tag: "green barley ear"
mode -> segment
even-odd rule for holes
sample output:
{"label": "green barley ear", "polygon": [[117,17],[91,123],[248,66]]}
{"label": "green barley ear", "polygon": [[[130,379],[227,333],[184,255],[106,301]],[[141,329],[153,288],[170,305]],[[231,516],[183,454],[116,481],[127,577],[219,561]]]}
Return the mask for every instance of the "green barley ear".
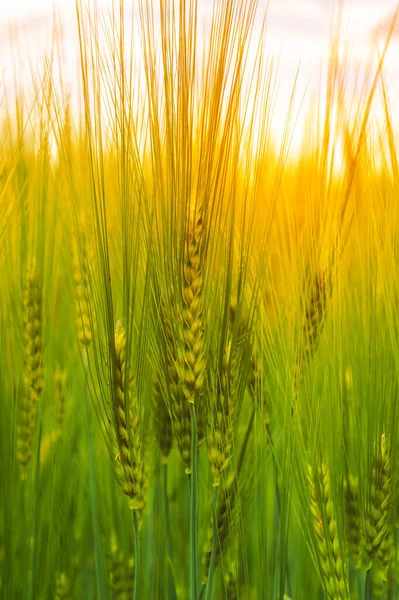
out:
{"label": "green barley ear", "polygon": [[156,379],[153,388],[154,410],[154,424],[155,434],[157,438],[162,458],[162,462],[166,464],[173,445],[174,438],[173,431],[173,427],[168,408],[166,404],[165,399],[162,393],[160,380]]}
{"label": "green barley ear", "polygon": [[134,574],[134,559],[131,555],[127,560],[123,552],[119,550],[115,539],[113,535],[110,552],[108,553],[107,560],[107,568],[113,593],[113,598],[116,600],[130,600],[133,596]]}
{"label": "green barley ear", "polygon": [[82,233],[79,248],[76,239],[73,240],[72,255],[72,267],[75,297],[75,307],[77,334],[79,343],[86,347],[88,347],[92,341],[93,332],[92,331],[93,326],[89,307],[91,293],[89,273],[89,261],[86,237]]}
{"label": "green barley ear", "polygon": [[[237,517],[237,479],[235,473],[230,473],[228,476],[224,476],[220,484],[220,489],[218,497],[217,516],[217,524],[218,540],[215,565],[216,567],[220,562],[222,557],[227,550],[230,543],[232,525]],[[213,531],[213,514],[212,516],[207,531],[202,562],[204,568],[203,585],[207,580],[212,551]]]}
{"label": "green barley ear", "polygon": [[116,326],[114,339],[115,347],[112,388],[112,398],[113,420],[115,431],[115,441],[117,448],[117,454],[115,458],[115,471],[123,492],[129,497],[132,508],[139,508],[137,501],[141,483],[142,471],[141,440],[140,428],[141,426],[138,402],[134,386],[131,385],[131,377],[126,364],[126,333],[119,321]]}
{"label": "green barley ear", "polygon": [[63,428],[63,426],[65,421],[67,409],[67,376],[66,371],[58,367],[57,367],[54,373],[53,380],[53,388],[54,402],[56,426],[60,432]]}
{"label": "green barley ear", "polygon": [[362,565],[362,549],[360,507],[359,477],[351,474],[350,473],[344,483],[345,501],[345,531],[348,550],[351,552],[355,568],[359,569]]}
{"label": "green barley ear", "polygon": [[220,477],[229,464],[233,447],[233,433],[236,409],[237,357],[237,349],[235,344],[232,348],[232,343],[230,339],[224,353],[222,368],[216,386],[216,394],[210,406],[209,411],[210,419],[209,419],[207,435],[208,457],[211,468],[211,473],[213,478],[214,486],[219,485]]}
{"label": "green barley ear", "polygon": [[149,489],[151,477],[151,464],[150,439],[151,431],[149,427],[144,427],[142,442],[143,449],[141,462],[142,466],[142,470],[140,480],[140,485],[135,502],[138,518],[138,524],[140,530],[142,526],[143,519],[147,506]]}
{"label": "green barley ear", "polygon": [[262,412],[264,424],[270,436],[270,417],[267,404],[264,399],[260,401],[262,394],[262,375],[260,358],[256,348],[255,343],[250,340],[250,335],[247,320],[242,316],[237,328],[237,300],[233,298],[230,304],[230,330],[238,329],[238,339],[245,345],[248,350],[250,355],[249,362],[247,388],[256,408]]}
{"label": "green barley ear", "polygon": [[[155,385],[155,423],[159,441],[163,435],[161,415],[165,417],[168,412],[166,427],[169,428],[169,416],[171,422],[173,433],[179,452],[187,470],[190,470],[191,458],[191,422],[189,405],[182,393],[180,382],[180,373],[178,355],[179,348],[182,337],[181,322],[176,329],[178,340],[175,340],[174,332],[172,325],[178,312],[177,308],[178,304],[174,287],[170,286],[167,302],[162,299],[158,309],[159,327],[160,335],[158,336],[159,346],[162,350],[161,360],[163,367],[162,372],[158,373]],[[172,440],[168,431],[164,452],[170,452],[168,447]]]}
{"label": "green barley ear", "polygon": [[55,592],[54,596],[55,600],[72,600],[73,596],[73,592],[72,585],[66,573],[62,572],[57,574],[55,588]]}
{"label": "green barley ear", "polygon": [[388,581],[388,576],[393,563],[394,558],[395,554],[395,548],[394,529],[391,525],[387,534],[381,544],[378,560],[378,568],[381,574],[383,581]]}
{"label": "green barley ear", "polygon": [[367,563],[367,569],[370,569],[375,559],[380,556],[384,546],[385,541],[390,532],[390,523],[392,496],[391,483],[391,465],[388,445],[386,435],[382,434],[379,445],[375,449],[371,467],[371,479],[368,494],[368,505],[365,528],[365,547]]}
{"label": "green barley ear", "polygon": [[207,426],[207,439],[208,455],[214,487],[218,485],[220,477],[229,464],[232,457],[234,445],[234,433],[238,415],[247,384],[248,374],[248,367],[252,369],[252,363],[248,359],[248,336],[249,338],[247,321],[242,317],[238,322],[237,307],[237,302],[234,298],[230,303],[228,328],[226,327],[226,340],[224,348],[221,343],[220,352],[223,358],[219,360],[215,375],[215,380],[211,386],[214,391],[210,396],[209,404],[207,408],[208,419]]}
{"label": "green barley ear", "polygon": [[224,586],[225,598],[228,600],[238,600],[237,585],[236,569],[234,564],[231,564],[229,568],[224,575]]}
{"label": "green barley ear", "polygon": [[371,572],[371,596],[373,600],[382,600],[384,596],[384,581],[381,572],[377,569],[373,568]]}
{"label": "green barley ear", "polygon": [[348,366],[345,371],[345,385],[347,394],[351,394],[353,391],[353,374],[351,366]]}
{"label": "green barley ear", "polygon": [[303,308],[302,327],[301,338],[296,352],[294,378],[294,393],[296,394],[305,374],[307,366],[309,365],[318,347],[326,316],[328,301],[328,297],[331,296],[332,286],[331,269],[319,269],[312,278],[307,277],[306,289],[307,289],[305,301]]}
{"label": "green barley ear", "polygon": [[[189,221],[184,243],[184,251],[182,272],[181,305],[177,296],[175,288],[171,285],[167,303],[162,301],[160,307],[160,317],[163,333],[163,339],[166,386],[170,395],[167,408],[170,413],[174,436],[181,456],[186,467],[187,474],[191,469],[191,421],[189,403],[196,404],[197,412],[198,439],[203,438],[203,418],[198,403],[203,384],[205,369],[203,334],[203,304],[202,300],[203,280],[201,260],[202,210],[197,206]],[[177,339],[175,341],[171,323],[174,319],[169,315],[178,316]],[[180,312],[178,306],[182,307]]]}
{"label": "green barley ear", "polygon": [[256,350],[255,346],[253,346],[248,379],[248,389],[255,406],[262,411],[264,425],[269,436],[271,439],[270,420],[270,415],[267,402],[264,398],[261,402],[259,399],[262,395],[262,377],[260,359]]}
{"label": "green barley ear", "polygon": [[[171,330],[170,324],[166,316],[165,304],[161,301],[159,309],[159,315],[160,323],[157,323],[158,339],[158,348],[165,348],[164,357],[158,349],[161,361],[163,357],[164,369],[160,369],[156,375],[153,387],[154,428],[160,449],[163,463],[166,464],[173,445],[174,438],[172,421],[170,416],[171,402],[167,403],[168,392],[174,387],[176,388],[178,384],[178,380],[175,362],[175,355],[173,339],[173,334]],[[179,424],[175,423],[176,427],[180,438],[180,433]]]}
{"label": "green barley ear", "polygon": [[62,434],[67,410],[67,380],[66,371],[57,367],[54,372],[53,379],[53,395],[55,419],[55,427],[46,435],[42,436],[40,450],[40,463],[42,470],[46,467],[51,457],[51,452],[55,443],[59,439]]}
{"label": "green barley ear", "polygon": [[326,596],[329,600],[348,599],[349,595],[348,589],[347,571],[339,538],[335,516],[335,509],[331,493],[330,476],[326,465],[322,463],[321,468],[315,472],[309,464],[308,467],[307,480],[310,497],[310,509],[312,521],[312,528],[316,542],[316,547],[321,571],[322,583]]}
{"label": "green barley ear", "polygon": [[42,337],[42,284],[35,260],[33,260],[26,276],[23,294],[23,328],[24,350],[25,376],[25,382],[31,391],[33,397],[38,400],[42,392],[44,375]]}
{"label": "green barley ear", "polygon": [[37,404],[41,396],[43,388],[44,375],[42,331],[42,284],[35,260],[33,260],[26,274],[22,297],[22,321],[24,352],[24,378],[26,389],[24,396],[19,406],[17,434],[17,457],[23,469],[23,478],[26,478],[26,468],[32,455],[34,428],[35,430]]}

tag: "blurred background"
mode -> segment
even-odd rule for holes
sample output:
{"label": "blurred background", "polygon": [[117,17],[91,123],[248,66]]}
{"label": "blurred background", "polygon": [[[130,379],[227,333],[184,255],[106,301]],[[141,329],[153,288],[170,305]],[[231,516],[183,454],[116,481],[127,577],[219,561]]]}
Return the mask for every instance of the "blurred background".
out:
{"label": "blurred background", "polygon": [[[288,106],[295,81],[294,117],[291,129],[291,152],[298,153],[303,137],[303,129],[315,97],[322,98],[326,82],[327,63],[335,33],[340,28],[340,53],[346,57],[346,83],[356,88],[360,97],[369,73],[371,80],[390,27],[396,2],[392,0],[303,0],[260,0],[257,21],[258,31],[262,27],[266,16],[264,39],[266,54],[273,63],[274,75],[274,101],[272,135],[279,146],[284,128]],[[51,56],[55,77],[60,74],[75,111],[79,114],[79,55],[75,0],[16,0],[0,3],[0,79],[3,83],[2,94],[7,90],[7,100],[12,105],[16,90],[22,87],[26,96],[34,95],[34,78],[43,70],[43,55]],[[399,124],[398,79],[399,25],[397,21],[383,70],[392,110],[392,122],[395,132]],[[203,38],[201,43],[205,43],[211,16],[212,0],[199,0],[199,20],[203,25]],[[128,25],[137,22],[138,16],[137,3],[127,1],[124,8]],[[112,0],[98,0],[102,20],[106,20],[112,8]],[[382,100],[375,98],[371,122],[383,118]],[[254,40],[249,59],[255,59],[256,49]],[[139,35],[134,42],[139,47]],[[158,0],[151,0],[155,8]],[[56,49],[53,43],[55,36],[57,40]],[[255,32],[253,40],[259,39]]]}

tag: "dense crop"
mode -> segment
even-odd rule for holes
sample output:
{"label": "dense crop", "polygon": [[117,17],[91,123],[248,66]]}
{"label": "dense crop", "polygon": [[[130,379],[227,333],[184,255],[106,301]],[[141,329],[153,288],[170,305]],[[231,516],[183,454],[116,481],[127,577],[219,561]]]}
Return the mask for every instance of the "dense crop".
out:
{"label": "dense crop", "polygon": [[[305,132],[302,153],[296,158],[288,154],[293,115],[288,111],[286,132],[277,149],[269,142],[274,76],[255,28],[257,0],[214,0],[211,25],[204,48],[196,42],[200,32],[195,0],[138,1],[130,27],[122,1],[109,14],[77,4],[83,115],[74,115],[62,83],[54,80],[52,60],[46,59],[33,103],[27,110],[22,89],[13,109],[4,101],[0,161],[0,264],[3,275],[0,293],[0,597],[12,599],[272,599],[288,597],[294,600],[399,598],[398,385],[399,361],[399,168],[383,66],[389,35],[375,72],[356,101],[346,90],[346,73],[333,38],[325,104],[314,104],[314,124]],[[376,128],[369,115],[377,98],[384,108],[384,121]],[[258,48],[254,63],[249,60],[249,42]]]}

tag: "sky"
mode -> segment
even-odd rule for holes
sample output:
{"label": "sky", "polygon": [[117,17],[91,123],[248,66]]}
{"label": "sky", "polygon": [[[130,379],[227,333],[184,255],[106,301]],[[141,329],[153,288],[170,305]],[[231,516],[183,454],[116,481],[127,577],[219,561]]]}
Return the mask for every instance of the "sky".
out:
{"label": "sky", "polygon": [[[308,104],[320,88],[320,71],[326,65],[330,47],[330,37],[333,14],[338,3],[333,0],[269,0],[266,39],[266,53],[279,62],[276,83],[277,99],[273,121],[276,136],[282,135],[287,107],[294,80],[299,68],[298,82],[297,107],[302,106],[298,121],[298,133],[296,143],[300,143],[301,124],[305,118]],[[75,15],[75,0],[0,0],[0,78],[9,90],[16,75],[19,80],[26,81],[32,72],[39,72],[43,64],[43,54],[50,50],[52,14],[55,7],[59,13],[63,31],[62,58],[62,73],[72,90],[78,83],[78,48]],[[348,42],[349,71],[355,77],[356,71],[366,69],[370,62],[375,65],[378,57],[376,47],[382,48],[398,0],[342,0],[342,37]],[[385,74],[392,107],[394,123],[399,125],[399,73],[397,57],[399,51],[399,18],[385,63]],[[200,20],[209,21],[213,0],[199,0]],[[111,0],[97,0],[104,8],[111,4]],[[377,101],[375,113],[376,119],[382,110]],[[259,0],[260,8],[266,7],[266,0]],[[257,27],[261,25],[260,12]]]}

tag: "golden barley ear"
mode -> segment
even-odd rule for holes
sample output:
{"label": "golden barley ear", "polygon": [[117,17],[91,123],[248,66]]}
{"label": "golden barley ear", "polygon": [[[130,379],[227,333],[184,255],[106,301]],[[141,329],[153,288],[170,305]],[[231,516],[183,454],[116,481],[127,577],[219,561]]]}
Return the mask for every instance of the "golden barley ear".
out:
{"label": "golden barley ear", "polygon": [[183,305],[181,339],[181,351],[178,356],[180,362],[179,367],[180,386],[183,394],[187,401],[193,403],[197,400],[203,384],[205,369],[203,330],[203,281],[202,238],[203,232],[202,205],[197,202],[192,215],[191,215],[184,245],[184,253],[182,299]]}
{"label": "golden barley ear", "polygon": [[115,346],[113,379],[110,383],[112,387],[112,405],[115,442],[117,449],[117,454],[114,462],[116,474],[123,491],[130,499],[131,507],[135,509],[140,507],[136,504],[141,484],[142,470],[141,423],[139,406],[134,383],[132,386],[132,379],[126,363],[126,333],[119,321],[115,327],[114,342]]}
{"label": "golden barley ear", "polygon": [[169,389],[170,393],[170,409],[174,434],[179,451],[185,465],[187,474],[191,472],[191,421],[189,403],[196,404],[196,409],[198,441],[204,438],[204,418],[201,397],[206,368],[203,317],[203,259],[202,252],[203,231],[202,204],[197,202],[190,213],[185,236],[181,280],[182,284],[178,295],[172,287],[169,302],[173,309],[169,312],[177,317],[178,323],[177,332],[177,341],[174,340],[170,324],[169,313],[163,316],[167,344]]}
{"label": "golden barley ear", "polygon": [[22,297],[22,323],[23,339],[25,392],[19,404],[18,411],[17,440],[17,457],[23,470],[22,477],[26,478],[26,468],[32,455],[34,431],[35,429],[37,404],[42,394],[44,379],[44,366],[42,332],[42,283],[35,259],[33,259],[26,273]]}

